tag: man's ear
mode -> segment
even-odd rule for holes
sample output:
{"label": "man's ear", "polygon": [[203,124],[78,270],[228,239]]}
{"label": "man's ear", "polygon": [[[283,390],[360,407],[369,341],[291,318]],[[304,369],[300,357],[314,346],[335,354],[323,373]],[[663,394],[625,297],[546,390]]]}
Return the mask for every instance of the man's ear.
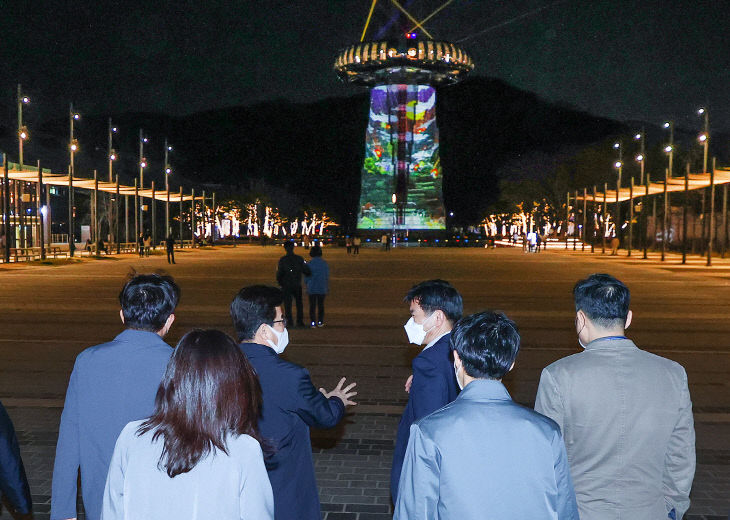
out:
{"label": "man's ear", "polygon": [[458,360],[459,365],[462,365],[463,363],[459,356],[457,351],[456,350],[452,350],[454,361],[455,362],[457,362]]}
{"label": "man's ear", "polygon": [[266,341],[271,340],[273,335],[266,323],[262,323],[257,330],[253,338],[259,338],[265,342]]}
{"label": "man's ear", "polygon": [[124,310],[120,309],[119,313],[121,321],[124,325],[125,321],[123,311]]}
{"label": "man's ear", "polygon": [[632,312],[630,309],[627,314],[626,320],[625,324],[624,329],[628,329],[632,322]]}

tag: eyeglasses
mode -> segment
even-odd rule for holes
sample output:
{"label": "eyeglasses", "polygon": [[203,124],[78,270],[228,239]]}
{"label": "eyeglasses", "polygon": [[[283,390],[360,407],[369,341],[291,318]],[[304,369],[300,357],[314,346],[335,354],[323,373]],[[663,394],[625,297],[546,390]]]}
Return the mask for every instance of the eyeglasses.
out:
{"label": "eyeglasses", "polygon": [[282,323],[285,328],[287,324],[287,319],[285,318],[281,318],[283,319],[277,320],[272,321],[272,324],[281,323]]}

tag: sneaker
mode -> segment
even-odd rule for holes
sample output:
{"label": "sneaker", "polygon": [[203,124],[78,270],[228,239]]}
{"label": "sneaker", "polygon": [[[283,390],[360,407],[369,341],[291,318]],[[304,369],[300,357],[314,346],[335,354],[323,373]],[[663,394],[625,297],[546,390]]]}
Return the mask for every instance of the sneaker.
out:
{"label": "sneaker", "polygon": [[[317,323],[317,327],[321,327],[320,328],[324,326],[323,322],[320,321]],[[314,323],[311,325],[314,326]]]}
{"label": "sneaker", "polygon": [[315,322],[313,320],[310,325],[310,328],[315,328],[317,326]]}

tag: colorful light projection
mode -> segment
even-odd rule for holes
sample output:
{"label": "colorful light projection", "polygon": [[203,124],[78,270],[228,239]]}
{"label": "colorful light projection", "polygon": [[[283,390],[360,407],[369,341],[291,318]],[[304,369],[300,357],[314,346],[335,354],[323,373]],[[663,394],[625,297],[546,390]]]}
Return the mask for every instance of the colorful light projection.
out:
{"label": "colorful light projection", "polygon": [[372,89],[369,121],[366,137],[366,153],[363,168],[358,229],[445,229],[445,212],[441,198],[442,188],[442,179],[439,155],[439,139],[436,121],[436,94],[433,86],[392,84],[378,86]]}

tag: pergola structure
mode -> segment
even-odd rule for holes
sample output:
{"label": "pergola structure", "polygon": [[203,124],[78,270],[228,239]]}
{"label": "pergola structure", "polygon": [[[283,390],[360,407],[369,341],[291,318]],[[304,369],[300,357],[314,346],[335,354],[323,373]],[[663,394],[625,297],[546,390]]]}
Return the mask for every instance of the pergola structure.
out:
{"label": "pergola structure", "polygon": [[[151,205],[151,235],[153,243],[157,243],[157,229],[156,207],[158,202],[166,203],[164,236],[174,233],[170,224],[170,204],[178,203],[179,240],[182,244],[184,238],[183,203],[190,202],[190,240],[193,241],[196,228],[196,204],[202,204],[202,224],[204,230],[208,222],[207,200],[212,199],[211,207],[215,208],[215,193],[206,199],[205,191],[197,197],[194,189],[188,194],[183,193],[182,186],[177,192],[156,189],[154,180],[149,187],[140,188],[136,182],[131,186],[120,184],[118,174],[115,182],[100,181],[95,170],[92,178],[53,173],[39,165],[33,167],[12,163],[3,155],[0,194],[2,201],[2,232],[5,238],[4,259],[7,263],[10,258],[10,250],[16,241],[15,249],[40,248],[40,254],[43,258],[51,244],[51,225],[52,220],[49,185],[68,188],[68,248],[73,251],[75,210],[74,205],[74,192],[79,189],[90,192],[91,202],[90,234],[94,244],[102,238],[99,214],[100,192],[110,194],[110,211],[108,217],[109,235],[108,239],[119,252],[123,242],[136,249],[139,235],[144,232],[143,224],[137,220],[144,200],[154,201]],[[133,196],[134,236],[130,241],[129,205]],[[124,216],[124,231],[120,233],[120,214]],[[26,183],[34,184],[35,188],[28,191]],[[29,229],[30,241],[25,235]],[[119,208],[123,201],[124,209]]]}
{"label": "pergola structure", "polygon": [[[568,192],[566,202],[566,222],[570,221],[571,207],[571,200],[574,201],[573,212],[575,219],[573,248],[575,248],[575,240],[580,239],[585,247],[587,205],[604,206],[600,214],[607,215],[611,204],[618,216],[621,202],[629,201],[629,212],[627,220],[627,253],[631,255],[633,240],[634,216],[634,201],[642,198],[647,202],[651,196],[662,196],[663,201],[662,221],[661,260],[665,258],[667,233],[669,229],[670,197],[671,193],[684,192],[684,200],[682,220],[682,262],[685,263],[688,246],[688,196],[690,191],[696,190],[709,189],[709,201],[706,209],[704,197],[702,213],[708,212],[707,236],[705,238],[705,227],[703,223],[703,238],[706,242],[707,265],[711,265],[716,228],[715,219],[715,187],[723,184],[721,216],[725,239],[724,248],[730,236],[728,213],[728,185],[730,185],[730,168],[717,168],[714,159],[708,172],[691,173],[688,164],[684,176],[669,176],[669,172],[665,169],[664,180],[652,181],[647,173],[644,184],[635,184],[634,178],[630,178],[630,186],[610,190],[606,182],[601,191],[594,185],[591,190],[585,187],[582,191]],[[645,259],[647,254],[647,211],[643,210],[638,223],[642,237],[641,244]],[[579,209],[579,202],[582,202],[582,226],[578,226],[577,217]],[[602,233],[602,248],[605,253],[605,233]]]}

